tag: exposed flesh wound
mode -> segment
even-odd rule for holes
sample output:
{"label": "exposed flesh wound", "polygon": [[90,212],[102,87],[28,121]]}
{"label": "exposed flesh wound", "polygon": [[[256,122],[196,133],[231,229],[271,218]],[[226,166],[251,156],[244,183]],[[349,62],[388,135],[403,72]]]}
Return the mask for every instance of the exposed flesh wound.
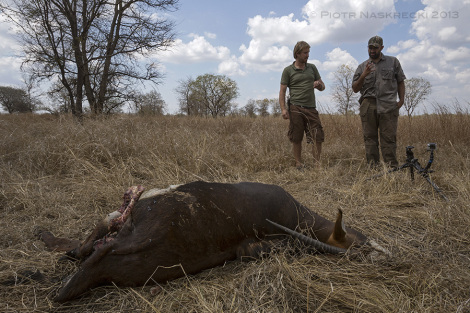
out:
{"label": "exposed flesh wound", "polygon": [[118,210],[121,214],[120,216],[116,218],[111,220],[108,227],[110,233],[117,232],[120,230],[132,211],[140,196],[145,189],[143,186],[139,185],[137,186],[133,186],[128,188],[128,189],[124,194],[123,199],[123,203]]}
{"label": "exposed flesh wound", "polygon": [[[127,191],[123,194],[123,203],[120,208],[116,211],[114,213],[118,212],[118,216],[110,220],[108,226],[108,233],[104,237],[94,241],[93,245],[94,251],[100,248],[107,243],[111,242],[117,234],[130,215],[135,205],[139,199],[141,195],[145,189],[142,185],[135,186],[129,187]],[[112,213],[108,216],[113,216],[114,214]]]}

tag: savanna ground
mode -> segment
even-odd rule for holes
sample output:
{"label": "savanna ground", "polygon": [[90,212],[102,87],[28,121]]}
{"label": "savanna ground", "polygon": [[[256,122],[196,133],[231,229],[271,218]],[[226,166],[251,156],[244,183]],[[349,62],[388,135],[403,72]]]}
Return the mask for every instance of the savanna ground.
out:
{"label": "savanna ground", "polygon": [[[105,119],[85,119],[82,126],[67,117],[16,115],[0,115],[0,281],[14,283],[10,286],[0,285],[0,311],[9,312],[470,312],[470,114],[443,114],[415,116],[410,124],[406,116],[400,119],[398,152],[400,164],[405,161],[405,146],[415,145],[414,153],[423,166],[430,155],[425,151],[427,142],[438,143],[431,179],[443,190],[449,201],[445,201],[418,175],[412,183],[408,171],[402,171],[371,180],[367,179],[381,171],[367,169],[365,164],[359,117],[322,115],[326,136],[321,168],[309,167],[303,172],[294,169],[290,145],[286,137],[287,122],[279,118],[206,118],[115,116]],[[196,180],[227,182],[254,181],[280,185],[314,211],[333,221],[338,208],[343,209],[346,224],[363,232],[394,254],[390,257],[351,259],[347,256],[316,255],[282,250],[263,260],[247,262],[230,262],[223,266],[161,285],[161,293],[149,286],[135,288],[99,287],[70,303],[58,304],[52,301],[63,278],[76,270],[76,264],[58,261],[62,254],[47,251],[34,234],[35,227],[42,226],[58,236],[84,239],[97,220],[120,206],[123,193],[128,186],[141,184],[149,188],[160,188]],[[22,274],[38,271],[45,275],[42,281],[23,279]],[[310,155],[304,148],[304,158],[307,164],[313,163]]]}

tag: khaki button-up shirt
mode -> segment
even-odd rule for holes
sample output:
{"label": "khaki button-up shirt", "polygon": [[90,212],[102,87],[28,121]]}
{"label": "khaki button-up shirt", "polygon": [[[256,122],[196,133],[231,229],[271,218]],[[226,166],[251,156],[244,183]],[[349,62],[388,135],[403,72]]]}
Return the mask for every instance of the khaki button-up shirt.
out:
{"label": "khaki button-up shirt", "polygon": [[[397,58],[381,54],[381,58],[375,65],[375,71],[372,72],[365,78],[364,83],[360,91],[361,95],[361,100],[366,97],[372,97],[377,99],[377,113],[387,113],[392,111],[397,108],[398,83],[403,82],[406,78],[400,63]],[[359,65],[353,77],[353,82],[357,81],[363,72],[368,62],[372,62],[370,58]]]}

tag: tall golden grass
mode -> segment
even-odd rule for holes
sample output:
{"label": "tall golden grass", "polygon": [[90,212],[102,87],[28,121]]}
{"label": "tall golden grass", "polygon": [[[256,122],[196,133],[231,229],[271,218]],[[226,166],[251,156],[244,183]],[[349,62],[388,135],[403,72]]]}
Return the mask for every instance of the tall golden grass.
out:
{"label": "tall golden grass", "polygon": [[[406,170],[371,180],[366,179],[378,173],[366,167],[360,122],[357,116],[321,115],[326,135],[320,168],[309,167],[301,172],[294,168],[290,145],[286,136],[287,122],[279,118],[245,118],[239,117],[213,118],[118,116],[100,119],[85,119],[82,125],[65,116],[0,115],[0,215],[0,282],[17,278],[17,285],[0,285],[0,311],[5,312],[461,312],[470,312],[470,115],[440,113],[401,119],[399,125],[399,162],[405,162],[405,146],[414,145],[415,155],[423,166],[429,155],[425,150],[427,142],[438,143],[431,179],[443,190],[449,201],[444,201],[425,180],[418,176],[412,182]],[[352,260],[347,257],[308,254],[289,249],[278,251],[265,259],[244,263],[236,262],[162,285],[162,292],[156,293],[150,286],[135,288],[99,287],[75,301],[60,305],[52,302],[62,278],[76,270],[76,264],[58,261],[61,255],[45,251],[43,244],[33,235],[35,227],[40,226],[50,230],[57,236],[84,239],[97,220],[120,205],[123,191],[130,185],[141,184],[151,189],[195,180],[226,182],[255,181],[280,185],[313,210],[332,220],[340,207],[344,211],[346,224],[361,231],[392,252],[393,256]],[[21,279],[21,274],[38,270],[45,276],[42,281]],[[311,155],[304,149],[305,163],[313,164]]]}

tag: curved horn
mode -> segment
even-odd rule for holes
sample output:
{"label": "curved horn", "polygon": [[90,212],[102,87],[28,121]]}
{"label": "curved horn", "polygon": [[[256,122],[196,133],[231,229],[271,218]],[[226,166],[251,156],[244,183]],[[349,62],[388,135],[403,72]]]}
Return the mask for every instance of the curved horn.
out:
{"label": "curved horn", "polygon": [[287,233],[288,234],[311,246],[315,249],[323,253],[336,254],[346,253],[347,251],[348,250],[332,246],[312,238],[290,229],[286,227],[276,223],[268,219],[266,219],[268,222]]}

